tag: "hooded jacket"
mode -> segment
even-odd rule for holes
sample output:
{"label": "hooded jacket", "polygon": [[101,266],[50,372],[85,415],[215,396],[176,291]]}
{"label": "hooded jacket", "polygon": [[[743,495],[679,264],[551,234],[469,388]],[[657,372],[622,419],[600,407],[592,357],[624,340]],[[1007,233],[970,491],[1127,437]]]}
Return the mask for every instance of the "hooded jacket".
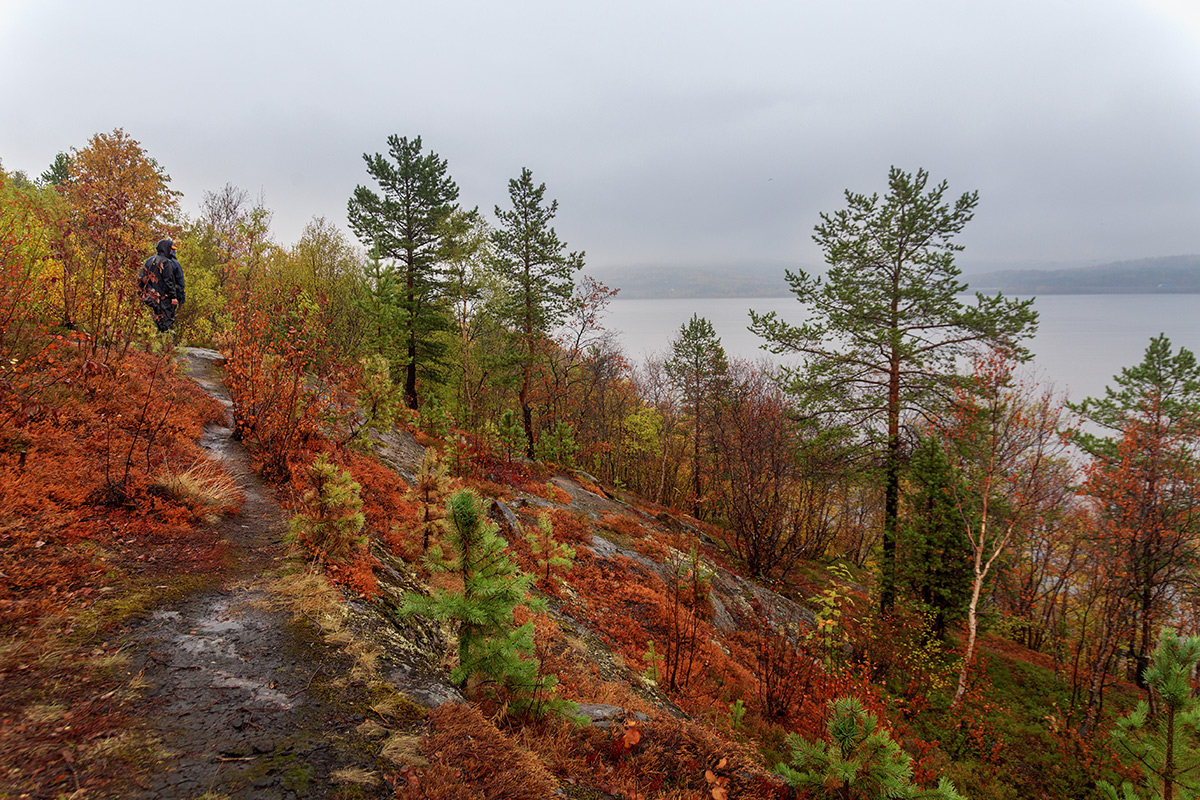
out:
{"label": "hooded jacket", "polygon": [[[145,263],[143,273],[155,274],[160,273],[162,277],[161,286],[156,287],[158,291],[168,303],[172,299],[177,300],[181,307],[185,300],[185,284],[182,267],[173,254],[174,245],[172,239],[162,239],[157,243],[155,255],[150,257]],[[157,268],[161,264],[161,271]]]}

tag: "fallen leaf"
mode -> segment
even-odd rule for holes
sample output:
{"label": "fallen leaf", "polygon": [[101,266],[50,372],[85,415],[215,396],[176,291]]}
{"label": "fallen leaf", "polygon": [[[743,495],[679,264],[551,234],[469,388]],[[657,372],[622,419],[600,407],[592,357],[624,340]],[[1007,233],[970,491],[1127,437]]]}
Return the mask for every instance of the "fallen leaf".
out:
{"label": "fallen leaf", "polygon": [[641,731],[634,727],[630,727],[624,731],[623,740],[625,748],[632,749],[640,740],[642,736]]}

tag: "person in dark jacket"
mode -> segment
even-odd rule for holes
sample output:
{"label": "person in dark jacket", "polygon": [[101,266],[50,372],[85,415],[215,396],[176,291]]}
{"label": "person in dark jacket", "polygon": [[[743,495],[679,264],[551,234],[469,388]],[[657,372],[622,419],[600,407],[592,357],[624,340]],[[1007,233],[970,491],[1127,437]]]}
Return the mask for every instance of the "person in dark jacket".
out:
{"label": "person in dark jacket", "polygon": [[185,284],[182,268],[175,255],[175,245],[171,239],[165,238],[157,243],[155,255],[146,260],[139,276],[138,283],[139,293],[143,301],[153,312],[155,323],[161,333],[173,328],[176,313],[185,301]]}

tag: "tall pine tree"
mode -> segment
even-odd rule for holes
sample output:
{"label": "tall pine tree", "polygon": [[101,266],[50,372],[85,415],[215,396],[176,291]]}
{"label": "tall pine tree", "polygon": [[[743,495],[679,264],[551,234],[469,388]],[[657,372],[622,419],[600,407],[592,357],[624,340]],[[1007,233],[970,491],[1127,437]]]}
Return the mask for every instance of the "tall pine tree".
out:
{"label": "tall pine tree", "polygon": [[694,313],[690,321],[682,325],[672,344],[672,355],[664,364],[664,368],[674,388],[682,397],[691,415],[692,421],[692,487],[693,515],[700,518],[703,506],[702,475],[704,471],[704,435],[707,427],[711,424],[721,397],[729,386],[728,363],[724,348],[710,321]]}
{"label": "tall pine tree", "polygon": [[375,328],[386,340],[381,349],[394,350],[403,374],[404,397],[409,408],[418,408],[418,376],[436,377],[445,346],[436,334],[453,329],[451,314],[441,294],[443,279],[440,266],[445,257],[446,221],[457,207],[458,187],[447,172],[447,162],[432,151],[422,155],[422,138],[410,139],[393,135],[388,138],[390,159],[380,154],[364,154],[368,172],[377,183],[383,194],[358,185],[348,205],[348,220],[352,230],[382,264],[373,286],[377,306],[385,319]]}
{"label": "tall pine tree", "polygon": [[566,252],[566,247],[550,224],[557,212],[558,201],[545,202],[545,183],[534,186],[531,170],[523,168],[520,177],[509,181],[510,209],[495,208],[498,225],[493,235],[497,271],[506,285],[507,295],[501,313],[516,334],[521,383],[519,394],[528,458],[536,457],[531,392],[535,364],[541,345],[549,334],[564,321],[574,289],[573,274],[583,267],[584,252]]}
{"label": "tall pine tree", "polygon": [[1173,353],[1170,340],[1162,334],[1151,339],[1141,364],[1122,369],[1101,398],[1088,398],[1071,408],[1113,437],[1080,432],[1076,439],[1093,457],[1084,491],[1099,501],[1104,512],[1104,530],[1118,568],[1126,572],[1129,592],[1135,603],[1137,620],[1129,647],[1138,662],[1137,681],[1145,689],[1143,673],[1153,648],[1156,624],[1171,614],[1171,603],[1194,577],[1192,566],[1198,555],[1197,538],[1200,533],[1200,367],[1193,352],[1183,347]]}
{"label": "tall pine tree", "polygon": [[822,215],[813,236],[830,268],[824,278],[788,270],[790,289],[807,309],[807,321],[795,327],[774,313],[751,313],[751,330],[766,339],[771,352],[800,355],[803,364],[783,371],[801,414],[837,427],[883,465],[885,487],[881,607],[890,609],[895,595],[895,560],[901,481],[904,460],[902,426],[911,415],[935,416],[961,378],[956,368],[960,359],[982,348],[999,348],[1026,358],[1021,341],[1033,333],[1037,323],[1031,300],[1019,301],[976,293],[974,304],[966,305],[958,298],[966,289],[953,258],[963,247],[953,241],[972,218],[979,198],[976,192],[963,194],[952,204],[944,200],[947,183],[928,188],[928,172],[906,173],[894,167],[889,172],[887,196],[845,193],[846,209]]}

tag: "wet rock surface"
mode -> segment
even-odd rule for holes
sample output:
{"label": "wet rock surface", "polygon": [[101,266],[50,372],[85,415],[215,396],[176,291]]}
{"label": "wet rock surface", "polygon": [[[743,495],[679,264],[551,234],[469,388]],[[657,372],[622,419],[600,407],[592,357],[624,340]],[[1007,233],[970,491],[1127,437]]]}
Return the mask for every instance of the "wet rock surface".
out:
{"label": "wet rock surface", "polygon": [[151,774],[142,777],[131,797],[192,797],[209,791],[233,797],[324,797],[332,770],[353,762],[351,732],[362,716],[342,713],[320,699],[321,692],[345,665],[318,643],[308,641],[284,615],[267,607],[265,595],[249,580],[228,585],[158,614],[134,634],[144,655],[139,666],[146,685],[146,711],[157,742],[158,761]]}
{"label": "wet rock surface", "polygon": [[[332,647],[320,622],[295,617],[272,590],[283,562],[286,513],[251,468],[249,456],[226,426],[212,426],[200,441],[235,479],[246,497],[241,512],[215,523],[232,550],[231,563],[216,585],[161,609],[130,630],[126,646],[131,656],[130,683],[143,688],[145,730],[153,739],[151,763],[134,777],[124,798],[244,798],[391,797],[394,788],[382,777],[404,763],[381,752],[382,738],[419,740],[420,709],[465,699],[448,680],[444,662],[450,643],[440,624],[415,618],[400,619],[394,612],[406,592],[427,590],[409,566],[373,541],[381,597],[371,602],[347,600],[340,628],[359,654],[353,658],[346,647]],[[788,600],[717,567],[710,568],[714,622],[723,630],[739,627],[757,604],[773,618],[809,628],[811,615]],[[681,718],[685,714],[634,675],[588,627],[552,605],[551,614],[605,679],[625,682],[652,705]],[[656,519],[561,474],[553,482],[571,496],[570,507],[595,521],[607,514],[629,514],[645,524],[669,530],[682,523],[663,513]],[[371,436],[379,457],[411,484],[424,450],[406,431]],[[222,356],[213,350],[181,349],[189,376],[228,407],[231,402],[221,380]],[[664,563],[596,534],[588,547],[598,559],[626,559],[663,577],[684,555],[673,550]],[[616,706],[585,704],[580,714],[591,723],[604,728],[633,715]],[[510,536],[520,528],[511,507],[496,501],[490,513]],[[364,652],[374,665],[371,686],[348,677]],[[556,505],[537,498],[523,497],[513,504]],[[382,700],[377,695],[381,684],[391,696]],[[391,749],[416,752],[416,746]]]}
{"label": "wet rock surface", "polygon": [[[383,786],[370,784],[374,760],[354,732],[368,704],[364,689],[338,680],[349,668],[349,657],[325,644],[314,627],[297,621],[271,597],[270,585],[281,558],[285,514],[268,489],[251,470],[247,454],[224,427],[212,427],[201,441],[236,479],[246,498],[240,513],[216,523],[232,547],[232,562],[219,585],[158,611],[130,631],[131,681],[143,687],[145,727],[154,740],[152,762],[123,796],[141,798],[187,798],[205,795],[234,798],[329,797],[339,769],[357,767],[356,796],[383,796]],[[219,353],[185,350],[188,372],[197,382],[228,405],[228,397],[220,381]]]}

